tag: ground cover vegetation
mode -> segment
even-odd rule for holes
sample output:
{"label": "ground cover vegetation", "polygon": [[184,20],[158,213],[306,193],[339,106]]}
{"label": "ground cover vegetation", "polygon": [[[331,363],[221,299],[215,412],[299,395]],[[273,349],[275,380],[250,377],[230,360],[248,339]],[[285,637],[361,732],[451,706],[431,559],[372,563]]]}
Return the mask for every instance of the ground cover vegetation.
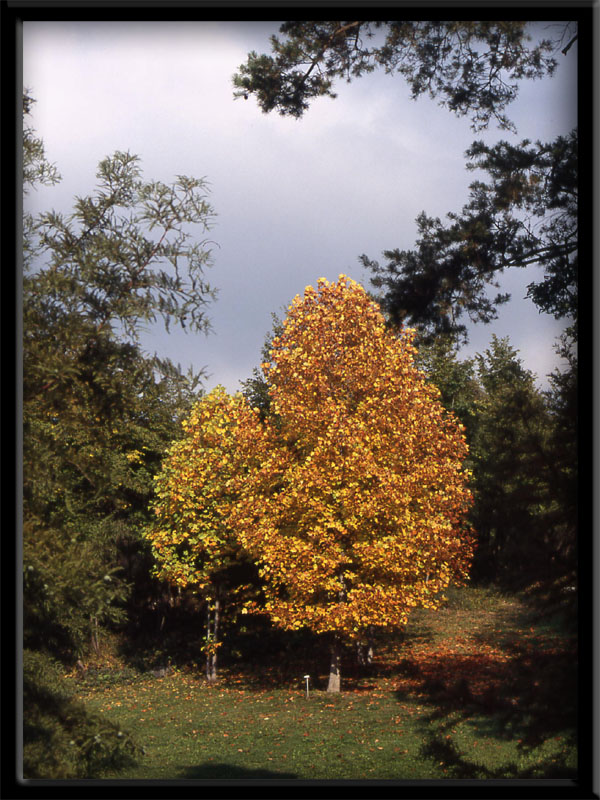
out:
{"label": "ground cover vegetation", "polygon": [[[159,676],[130,671],[120,675],[106,666],[74,680],[79,698],[100,717],[135,731],[140,752],[137,763],[122,770],[100,771],[96,774],[107,778],[158,779],[378,779],[575,777],[578,766],[574,721],[575,691],[574,641],[557,620],[535,621],[528,606],[514,597],[488,588],[466,587],[449,591],[447,604],[440,610],[415,610],[402,636],[384,638],[375,663],[366,669],[350,658],[342,694],[327,693],[328,671],[315,672],[314,648],[318,638],[305,639],[302,648],[286,654],[284,637],[270,643],[249,637],[244,657],[222,667],[220,684],[209,683],[200,671],[187,668]],[[312,670],[308,695],[304,678],[304,669]],[[552,700],[559,686],[561,704]]]}
{"label": "ground cover vegetation", "polygon": [[[491,179],[473,184],[470,203],[445,224],[421,214],[414,251],[387,250],[383,267],[364,256],[379,295],[372,297],[345,282],[349,307],[332,313],[325,300],[343,284],[319,284],[267,335],[261,367],[245,382],[243,397],[199,390],[200,377],[143,353],[136,336],[142,325],[160,320],[204,332],[213,291],[205,276],[212,259],[206,236],[213,217],[204,181],[180,176],[172,185],[143,180],[136,156],[118,152],[100,163],[96,191],[75,201],[72,215],[24,216],[23,333],[23,767],[25,777],[302,778],[575,777],[577,769],[574,686],[577,655],[577,131],[549,143],[473,145],[467,157]],[[516,96],[517,81],[551,73],[558,50],[567,57],[578,33],[565,23],[554,39],[530,47],[520,23],[293,23],[283,25],[286,43],[273,42],[275,58],[251,55],[235,81],[240,94],[256,93],[262,108],[302,116],[311,97],[332,92],[332,78],[358,77],[378,65],[404,76],[415,98],[425,91],[482,128],[492,119],[510,130],[504,107]],[[501,270],[533,263],[545,273],[528,291],[540,310],[565,320],[565,335],[558,345],[569,366],[550,375],[550,389],[541,392],[507,339],[492,339],[487,350],[471,360],[459,359],[465,314],[474,322],[488,322],[507,298],[485,293]],[[441,450],[424,484],[439,495],[411,483],[422,509],[392,494],[394,519],[375,502],[385,454],[395,468],[427,443]],[[28,120],[32,97],[24,96],[24,188],[60,180]],[[351,319],[370,320],[362,364],[354,363]],[[412,432],[398,431],[397,416],[416,420],[417,403],[428,409]],[[406,529],[418,530],[422,553],[408,560]],[[453,589],[469,568],[472,586]],[[375,299],[386,321],[373,325]],[[302,694],[309,674],[311,696]]]}

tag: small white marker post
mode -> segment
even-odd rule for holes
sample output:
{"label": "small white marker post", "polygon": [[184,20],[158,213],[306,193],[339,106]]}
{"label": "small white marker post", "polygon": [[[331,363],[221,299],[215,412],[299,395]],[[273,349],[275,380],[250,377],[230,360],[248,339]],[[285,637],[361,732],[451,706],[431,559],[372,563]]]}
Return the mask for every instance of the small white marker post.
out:
{"label": "small white marker post", "polygon": [[310,675],[305,675],[304,678],[306,682],[306,697],[308,700],[309,696],[309,685]]}

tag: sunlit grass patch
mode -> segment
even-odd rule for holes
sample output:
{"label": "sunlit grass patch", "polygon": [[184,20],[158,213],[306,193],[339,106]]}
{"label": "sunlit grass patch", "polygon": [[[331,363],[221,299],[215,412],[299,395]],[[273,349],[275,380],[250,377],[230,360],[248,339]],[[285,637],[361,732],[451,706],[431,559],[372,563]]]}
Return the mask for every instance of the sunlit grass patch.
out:
{"label": "sunlit grass patch", "polygon": [[[133,733],[145,752],[135,767],[109,777],[160,779],[218,778],[381,779],[576,777],[577,764],[574,712],[574,671],[576,661],[571,641],[557,629],[533,622],[516,599],[487,590],[464,589],[449,595],[447,607],[438,612],[415,612],[404,635],[378,644],[374,667],[367,675],[348,668],[339,696],[312,688],[307,698],[301,670],[277,684],[276,675],[265,674],[262,683],[252,671],[224,669],[219,685],[208,687],[200,671],[176,672],[164,677],[124,675],[123,683],[108,680],[80,686],[81,697],[94,709]],[[323,676],[314,674],[315,685],[323,686]],[[558,688],[562,703],[551,702]]]}
{"label": "sunlit grass patch", "polygon": [[216,776],[225,777],[226,765],[239,775],[241,770],[270,772],[272,777],[321,778],[372,778],[425,777],[428,769],[418,753],[423,740],[417,723],[422,710],[416,704],[400,726],[398,704],[391,693],[358,694],[344,693],[334,697],[324,692],[312,692],[308,699],[300,692],[211,688],[194,679],[180,675],[168,680],[150,682],[122,691],[88,695],[87,702],[111,718],[118,718],[123,726],[136,731],[137,738],[146,751],[137,767],[120,776],[131,778],[183,778]]}

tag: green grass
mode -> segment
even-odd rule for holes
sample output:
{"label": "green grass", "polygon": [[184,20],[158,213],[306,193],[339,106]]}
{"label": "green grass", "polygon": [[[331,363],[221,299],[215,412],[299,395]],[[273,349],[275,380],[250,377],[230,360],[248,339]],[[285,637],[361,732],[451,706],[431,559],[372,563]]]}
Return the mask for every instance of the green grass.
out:
{"label": "green grass", "polygon": [[127,778],[206,778],[253,777],[338,779],[349,778],[396,778],[400,772],[407,777],[425,777],[424,768],[419,752],[420,744],[418,706],[411,707],[403,726],[396,722],[402,714],[395,699],[387,693],[344,694],[334,697],[323,692],[312,692],[308,698],[300,691],[208,688],[188,677],[177,676],[158,683],[137,685],[135,692],[110,690],[92,701],[96,708],[119,719],[123,726],[136,731],[138,740],[143,743],[146,754],[137,767],[127,773]]}
{"label": "green grass", "polygon": [[[302,669],[282,680],[279,674],[226,671],[217,687],[208,687],[200,674],[181,672],[162,678],[99,679],[79,693],[89,706],[133,733],[144,751],[135,766],[120,773],[97,777],[140,779],[391,779],[576,777],[572,644],[563,632],[549,626],[535,625],[526,609],[515,599],[477,588],[451,592],[448,607],[437,612],[415,611],[405,636],[378,646],[374,671],[362,675],[348,663],[340,696],[313,690],[306,699]],[[322,687],[325,675],[314,673],[313,682]]]}

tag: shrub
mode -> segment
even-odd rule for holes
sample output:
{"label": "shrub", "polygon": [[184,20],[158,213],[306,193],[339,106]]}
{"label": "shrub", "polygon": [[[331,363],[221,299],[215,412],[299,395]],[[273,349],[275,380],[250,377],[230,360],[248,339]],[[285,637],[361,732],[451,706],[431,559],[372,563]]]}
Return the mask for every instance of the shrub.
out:
{"label": "shrub", "polygon": [[134,761],[139,749],[129,734],[121,730],[117,724],[110,723],[88,712],[83,704],[73,699],[58,663],[46,655],[35,651],[25,650],[23,669],[23,778],[63,779],[86,778],[104,769],[119,769]]}

